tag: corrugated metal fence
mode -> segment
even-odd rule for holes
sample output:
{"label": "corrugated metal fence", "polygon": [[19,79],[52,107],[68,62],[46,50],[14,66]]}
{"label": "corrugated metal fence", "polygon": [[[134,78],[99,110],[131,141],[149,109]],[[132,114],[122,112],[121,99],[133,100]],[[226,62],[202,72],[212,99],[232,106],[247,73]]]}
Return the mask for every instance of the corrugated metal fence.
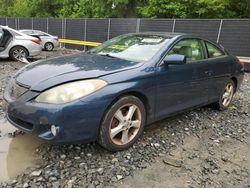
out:
{"label": "corrugated metal fence", "polygon": [[[239,56],[250,56],[250,19],[242,19],[238,20],[234,19],[226,19],[222,20],[216,19],[142,19],[69,19],[47,18],[2,18],[0,20],[0,25],[7,25],[10,27],[17,29],[35,29],[44,31],[56,35],[60,38],[98,42],[103,42],[118,35],[127,33],[136,32],[154,31],[159,32],[178,32],[193,33],[198,35],[220,43],[233,54]],[[79,46],[66,44],[66,48],[72,48],[83,49],[83,46]]]}

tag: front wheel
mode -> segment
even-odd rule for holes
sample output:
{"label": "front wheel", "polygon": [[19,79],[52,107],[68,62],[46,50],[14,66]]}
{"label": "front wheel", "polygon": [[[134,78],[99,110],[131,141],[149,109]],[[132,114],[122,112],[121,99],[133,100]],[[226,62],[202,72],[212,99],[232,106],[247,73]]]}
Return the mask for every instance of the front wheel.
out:
{"label": "front wheel", "polygon": [[141,135],[143,131],[145,123],[146,117],[146,113],[144,105],[137,97],[133,96],[127,96],[120,99],[112,106],[108,110],[103,120],[100,130],[98,141],[100,145],[107,149],[111,151],[117,151],[126,149],[133,145],[138,139]]}
{"label": "front wheel", "polygon": [[233,80],[231,80],[226,83],[224,87],[221,94],[219,101],[214,104],[215,108],[220,109],[218,110],[223,110],[227,109],[230,105],[232,101],[234,93],[235,93],[235,84]]}

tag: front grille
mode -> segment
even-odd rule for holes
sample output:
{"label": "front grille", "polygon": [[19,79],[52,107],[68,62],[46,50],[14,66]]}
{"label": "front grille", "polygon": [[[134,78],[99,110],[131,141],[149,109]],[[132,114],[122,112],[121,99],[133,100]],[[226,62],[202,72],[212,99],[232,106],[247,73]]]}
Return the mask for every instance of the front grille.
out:
{"label": "front grille", "polygon": [[14,100],[18,99],[19,97],[28,91],[28,88],[21,86],[16,83],[15,82],[14,80],[11,84],[10,91],[10,97]]}

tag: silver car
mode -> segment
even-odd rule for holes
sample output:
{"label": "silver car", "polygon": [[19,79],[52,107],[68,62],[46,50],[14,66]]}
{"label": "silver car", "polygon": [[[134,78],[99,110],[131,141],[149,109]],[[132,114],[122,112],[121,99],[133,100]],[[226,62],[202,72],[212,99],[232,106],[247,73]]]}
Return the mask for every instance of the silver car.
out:
{"label": "silver car", "polygon": [[40,39],[42,48],[47,51],[52,51],[55,47],[59,47],[59,43],[58,38],[57,36],[53,36],[49,34],[42,31],[36,30],[32,30],[27,29],[23,30],[18,30],[21,32],[31,36],[38,37],[36,38]]}
{"label": "silver car", "polygon": [[0,24],[0,58],[6,58],[10,57],[14,60],[21,60],[19,59],[35,56],[40,54],[42,50],[41,45],[40,47],[40,42],[37,38],[29,36],[7,26],[1,26]]}

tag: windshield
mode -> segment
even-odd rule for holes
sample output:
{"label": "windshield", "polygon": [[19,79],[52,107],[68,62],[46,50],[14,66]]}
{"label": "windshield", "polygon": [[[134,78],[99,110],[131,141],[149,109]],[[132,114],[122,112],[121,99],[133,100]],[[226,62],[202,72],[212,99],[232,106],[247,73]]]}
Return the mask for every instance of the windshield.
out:
{"label": "windshield", "polygon": [[170,39],[171,38],[167,36],[155,35],[146,35],[138,34],[136,35],[123,35],[112,39],[93,49],[89,52],[94,53],[100,55],[104,55],[112,57],[116,57],[122,59],[130,60],[139,62],[143,61],[147,61],[151,59]]}

